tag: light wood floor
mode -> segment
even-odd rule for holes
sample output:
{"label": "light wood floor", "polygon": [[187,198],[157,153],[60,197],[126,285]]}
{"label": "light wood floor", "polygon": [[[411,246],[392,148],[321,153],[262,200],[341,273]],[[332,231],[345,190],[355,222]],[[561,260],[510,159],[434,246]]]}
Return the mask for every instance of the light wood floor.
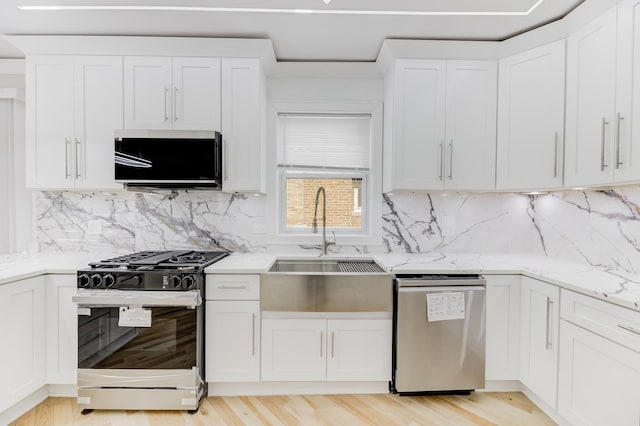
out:
{"label": "light wood floor", "polygon": [[292,396],[226,397],[209,397],[203,400],[198,413],[191,415],[186,412],[170,411],[99,411],[83,416],[73,398],[49,398],[17,420],[11,425],[98,425],[102,426],[115,425],[321,425],[491,425],[550,425],[555,424],[521,393],[475,393],[470,396],[436,396],[402,397],[395,395],[326,395]]}

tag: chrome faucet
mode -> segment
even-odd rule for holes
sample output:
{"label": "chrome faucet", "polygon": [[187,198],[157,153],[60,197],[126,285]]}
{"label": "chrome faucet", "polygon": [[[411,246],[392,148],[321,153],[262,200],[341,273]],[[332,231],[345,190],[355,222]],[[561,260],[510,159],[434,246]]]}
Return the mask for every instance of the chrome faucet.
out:
{"label": "chrome faucet", "polygon": [[[327,241],[326,236],[326,195],[324,187],[320,186],[317,190],[315,200],[315,208],[313,220],[312,225],[312,232],[317,234],[317,213],[320,193],[322,193],[323,199],[322,224],[322,253],[326,255],[328,246],[336,243]],[[335,241],[335,235],[334,238]]]}

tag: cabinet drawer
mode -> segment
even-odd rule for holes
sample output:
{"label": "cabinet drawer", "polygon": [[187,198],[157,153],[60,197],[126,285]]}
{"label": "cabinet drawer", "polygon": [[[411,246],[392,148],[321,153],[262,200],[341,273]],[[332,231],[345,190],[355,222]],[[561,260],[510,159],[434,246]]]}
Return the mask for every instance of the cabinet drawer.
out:
{"label": "cabinet drawer", "polygon": [[585,328],[611,340],[634,350],[640,353],[640,312],[635,311],[587,296],[563,289],[561,300],[561,314],[562,318],[574,324]]}
{"label": "cabinet drawer", "polygon": [[260,300],[260,275],[213,275],[209,274],[206,279],[206,300]]}

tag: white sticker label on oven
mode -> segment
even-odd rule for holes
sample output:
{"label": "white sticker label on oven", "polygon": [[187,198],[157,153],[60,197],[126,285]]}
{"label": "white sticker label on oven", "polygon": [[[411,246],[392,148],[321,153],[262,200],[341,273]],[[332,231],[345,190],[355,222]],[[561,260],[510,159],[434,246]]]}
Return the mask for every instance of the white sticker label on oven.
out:
{"label": "white sticker label on oven", "polygon": [[118,326],[122,327],[151,327],[151,310],[138,307],[120,307]]}
{"label": "white sticker label on oven", "polygon": [[433,293],[427,294],[427,320],[431,322],[447,320],[465,319],[465,298],[463,292],[452,292],[450,293]]}

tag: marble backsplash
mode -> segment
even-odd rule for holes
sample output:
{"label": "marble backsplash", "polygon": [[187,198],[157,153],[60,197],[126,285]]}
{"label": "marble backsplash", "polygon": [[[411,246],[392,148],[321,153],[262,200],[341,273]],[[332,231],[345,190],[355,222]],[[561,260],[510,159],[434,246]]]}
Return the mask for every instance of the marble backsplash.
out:
{"label": "marble backsplash", "polygon": [[[599,191],[567,191],[538,195],[492,193],[476,194],[401,193],[383,196],[380,245],[331,247],[342,254],[393,252],[422,253],[530,253],[581,261],[596,266],[633,273],[640,273],[640,187],[635,186]],[[225,249],[237,252],[276,250],[318,251],[317,247],[299,246],[268,246],[264,232],[266,201],[264,196],[225,193],[209,191],[113,192],[97,192],[45,191],[34,195],[35,234],[42,251],[78,251],[127,253],[131,251],[185,248]],[[455,218],[455,234],[443,237],[443,222]],[[89,221],[102,225],[102,233],[90,233]]]}

